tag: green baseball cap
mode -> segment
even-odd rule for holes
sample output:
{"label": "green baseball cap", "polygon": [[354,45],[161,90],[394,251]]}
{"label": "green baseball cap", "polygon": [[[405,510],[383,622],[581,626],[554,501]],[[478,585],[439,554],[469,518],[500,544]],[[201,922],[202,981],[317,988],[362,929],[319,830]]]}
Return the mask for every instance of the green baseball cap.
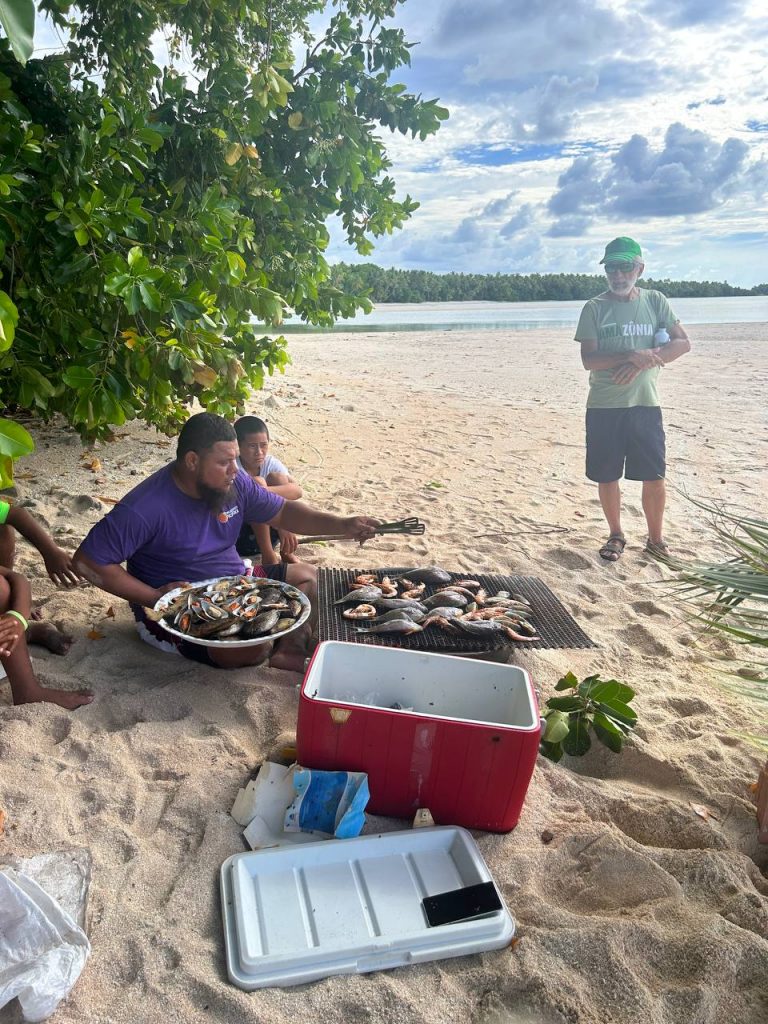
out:
{"label": "green baseball cap", "polygon": [[606,247],[604,256],[600,263],[603,264],[610,260],[618,262],[623,261],[631,262],[638,261],[642,261],[642,253],[639,244],[630,237],[622,236],[612,240]]}

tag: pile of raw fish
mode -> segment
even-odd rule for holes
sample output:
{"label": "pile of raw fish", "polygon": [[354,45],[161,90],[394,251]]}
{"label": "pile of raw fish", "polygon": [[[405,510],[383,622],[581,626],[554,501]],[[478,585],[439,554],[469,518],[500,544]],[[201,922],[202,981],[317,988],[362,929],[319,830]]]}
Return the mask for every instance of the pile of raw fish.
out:
{"label": "pile of raw fish", "polygon": [[205,638],[211,640],[246,640],[275,636],[293,627],[305,609],[299,590],[285,583],[259,577],[235,576],[197,585],[191,585],[165,606],[162,598],[152,610],[146,609],[147,616],[192,638]]}
{"label": "pile of raw fish", "polygon": [[[344,618],[364,624],[356,628],[356,632],[363,634],[409,635],[433,627],[470,637],[492,639],[503,636],[519,641],[531,641],[539,639],[531,622],[531,606],[524,597],[507,591],[489,595],[475,579],[455,579],[445,570],[434,566],[426,568],[409,570],[406,575],[394,577],[366,574],[357,576],[350,585],[351,591],[334,604],[352,606],[341,610]],[[428,585],[436,588],[430,596],[423,597]]]}

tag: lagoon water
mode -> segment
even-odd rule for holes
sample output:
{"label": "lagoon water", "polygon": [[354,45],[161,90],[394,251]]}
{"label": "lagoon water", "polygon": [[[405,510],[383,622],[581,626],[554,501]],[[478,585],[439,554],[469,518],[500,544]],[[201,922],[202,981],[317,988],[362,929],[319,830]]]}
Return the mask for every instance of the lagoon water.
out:
{"label": "lagoon water", "polygon": [[[574,327],[584,304],[582,300],[534,303],[454,302],[398,304],[377,304],[371,313],[340,321],[332,328],[317,328],[289,320],[283,326],[285,333],[322,331],[345,332],[378,331],[383,332],[446,330],[514,330],[548,328],[555,326]],[[734,297],[681,298],[671,300],[672,307],[684,325],[768,322],[768,296],[740,296]]]}

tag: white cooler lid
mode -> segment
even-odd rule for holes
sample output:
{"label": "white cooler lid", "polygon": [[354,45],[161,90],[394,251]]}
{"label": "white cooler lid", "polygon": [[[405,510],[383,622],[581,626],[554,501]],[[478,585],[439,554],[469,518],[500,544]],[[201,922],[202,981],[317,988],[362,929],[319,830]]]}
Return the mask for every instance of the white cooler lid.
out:
{"label": "white cooler lid", "polygon": [[301,984],[332,975],[365,972],[501,948],[510,944],[516,926],[506,906],[481,917],[430,928],[421,904],[423,897],[493,880],[472,836],[462,828],[447,826],[372,835],[233,855],[221,867],[221,895],[229,979],[243,989]]}

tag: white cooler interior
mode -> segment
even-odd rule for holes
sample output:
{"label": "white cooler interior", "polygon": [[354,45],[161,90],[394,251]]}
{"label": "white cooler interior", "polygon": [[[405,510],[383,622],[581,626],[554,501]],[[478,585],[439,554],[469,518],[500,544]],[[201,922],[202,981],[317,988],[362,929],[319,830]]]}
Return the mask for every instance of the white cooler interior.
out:
{"label": "white cooler interior", "polygon": [[532,730],[538,728],[539,722],[528,674],[520,667],[445,655],[331,641],[320,645],[304,682],[304,693],[309,699],[387,709],[397,704],[418,714]]}

